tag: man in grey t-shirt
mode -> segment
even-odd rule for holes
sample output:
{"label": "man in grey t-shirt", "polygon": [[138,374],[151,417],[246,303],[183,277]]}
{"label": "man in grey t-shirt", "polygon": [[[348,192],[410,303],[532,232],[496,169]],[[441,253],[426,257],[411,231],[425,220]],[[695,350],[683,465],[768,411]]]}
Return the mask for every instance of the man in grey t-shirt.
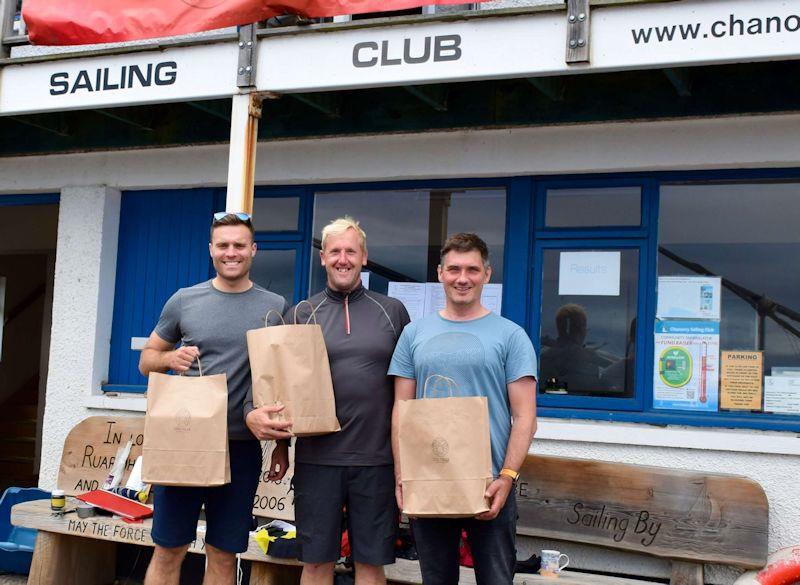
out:
{"label": "man in grey t-shirt", "polygon": [[[204,374],[226,373],[228,386],[228,429],[231,475],[231,484],[210,488],[156,486],[152,534],[155,550],[145,578],[146,585],[158,585],[178,582],[181,564],[189,545],[195,538],[200,509],[204,504],[207,524],[206,543],[207,568],[204,584],[234,583],[236,561],[235,554],[246,550],[252,519],[252,504],[261,471],[261,449],[258,439],[286,439],[288,423],[273,422],[268,415],[278,407],[266,407],[263,419],[245,421],[244,405],[251,383],[245,331],[264,326],[265,317],[270,310],[284,311],[287,303],[282,297],[255,285],[249,278],[250,267],[256,251],[252,226],[248,214],[224,213],[215,214],[211,229],[210,253],[217,275],[212,280],[179,290],[167,301],[157,324],[142,352],[139,368],[143,375],[171,370],[177,373],[199,374],[198,361]],[[277,479],[283,476],[288,465],[288,459],[280,460],[277,455],[271,463],[270,474]]]}

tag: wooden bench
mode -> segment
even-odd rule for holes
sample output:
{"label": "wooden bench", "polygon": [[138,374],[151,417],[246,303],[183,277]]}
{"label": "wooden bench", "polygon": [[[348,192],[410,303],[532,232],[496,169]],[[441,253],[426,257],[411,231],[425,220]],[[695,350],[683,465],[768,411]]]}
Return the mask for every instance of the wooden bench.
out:
{"label": "wooden bench", "polygon": [[[760,568],[767,562],[768,506],[762,487],[745,477],[546,456],[528,455],[517,488],[519,515],[517,529],[519,540],[532,538],[563,542],[567,548],[577,543],[670,560],[672,585],[703,585],[704,562],[731,565],[747,569]],[[69,585],[99,585],[113,581],[116,542],[152,546],[150,519],[141,524],[128,524],[105,516],[81,521],[74,513],[58,518],[51,515],[48,500],[19,504],[12,509],[12,524],[39,529],[29,583]],[[77,425],[66,441],[58,484],[69,493],[82,493],[107,474],[108,456],[131,436],[136,444],[142,420],[93,417]],[[253,561],[250,585],[294,585],[299,582],[300,563],[266,556],[251,537],[248,550],[241,558]],[[640,585],[647,582],[630,576],[610,576],[567,570],[558,578],[561,585]],[[385,570],[391,583],[422,583],[417,562],[400,559]],[[529,574],[516,576],[516,584],[553,583],[552,579]],[[205,528],[202,522],[190,552],[203,554]],[[283,499],[286,486],[260,486],[259,494],[272,493]],[[475,583],[474,573],[462,567],[461,584]],[[291,502],[279,512],[284,519],[292,519]],[[587,567],[573,552],[570,567]],[[253,509],[257,515],[264,515],[264,509]]]}

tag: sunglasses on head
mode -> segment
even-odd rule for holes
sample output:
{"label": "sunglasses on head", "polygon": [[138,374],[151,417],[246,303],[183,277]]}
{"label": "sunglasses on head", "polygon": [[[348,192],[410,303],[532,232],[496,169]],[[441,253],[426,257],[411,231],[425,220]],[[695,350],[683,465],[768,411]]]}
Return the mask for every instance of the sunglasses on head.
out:
{"label": "sunglasses on head", "polygon": [[251,221],[251,217],[249,214],[242,212],[229,212],[223,211],[214,213],[213,218],[214,222],[220,221],[229,216],[233,216],[237,218],[242,221],[248,222]]}

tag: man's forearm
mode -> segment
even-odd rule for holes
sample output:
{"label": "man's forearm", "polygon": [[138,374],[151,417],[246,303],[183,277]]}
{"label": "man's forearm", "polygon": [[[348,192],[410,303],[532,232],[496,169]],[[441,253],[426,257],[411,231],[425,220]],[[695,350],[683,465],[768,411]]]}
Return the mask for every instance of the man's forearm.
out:
{"label": "man's forearm", "polygon": [[536,419],[532,412],[530,415],[519,416],[514,418],[513,424],[506,451],[506,456],[502,467],[518,471],[522,466],[530,448],[536,429]]}
{"label": "man's forearm", "polygon": [[163,351],[150,348],[142,349],[140,358],[139,369],[142,374],[146,376],[152,372],[158,372],[162,373],[169,370],[169,354],[175,350]]}

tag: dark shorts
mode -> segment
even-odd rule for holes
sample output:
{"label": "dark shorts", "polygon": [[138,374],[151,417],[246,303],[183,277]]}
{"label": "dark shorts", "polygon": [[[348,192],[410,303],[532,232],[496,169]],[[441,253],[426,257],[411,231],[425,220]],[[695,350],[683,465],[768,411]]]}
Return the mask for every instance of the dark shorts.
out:
{"label": "dark shorts", "polygon": [[394,493],[395,480],[393,466],[333,466],[296,463],[294,472],[295,514],[300,560],[307,563],[323,563],[334,562],[340,558],[342,527],[347,527],[353,562],[377,566],[395,563],[394,550],[398,524],[398,513]]}
{"label": "dark shorts", "polygon": [[157,545],[168,548],[183,546],[195,540],[201,507],[205,504],[206,530],[206,543],[226,552],[235,553],[247,550],[249,535],[252,525],[252,508],[261,470],[261,447],[258,441],[229,441],[231,476],[231,483],[216,487],[190,487],[154,486],[154,516],[151,537]]}
{"label": "dark shorts", "polygon": [[457,585],[459,580],[459,546],[462,528],[466,530],[473,558],[477,585],[512,585],[516,560],[515,548],[517,509],[515,496],[512,491],[503,508],[495,519],[486,521],[469,518],[456,519],[418,518],[411,521],[412,531],[419,557],[423,583],[427,585]]}

